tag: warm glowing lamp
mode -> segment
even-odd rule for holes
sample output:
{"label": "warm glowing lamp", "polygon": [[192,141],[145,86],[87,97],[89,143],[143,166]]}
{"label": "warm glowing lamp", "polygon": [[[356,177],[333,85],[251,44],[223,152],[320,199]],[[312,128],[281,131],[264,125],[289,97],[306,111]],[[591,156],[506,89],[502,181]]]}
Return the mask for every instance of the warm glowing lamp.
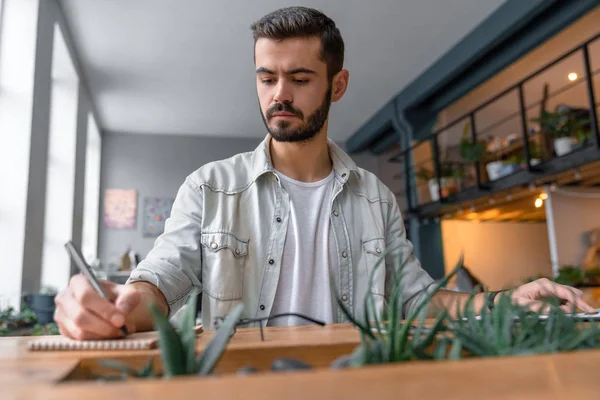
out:
{"label": "warm glowing lamp", "polygon": [[537,198],[534,203],[536,208],[538,208],[542,207],[543,203],[543,200],[541,198]]}

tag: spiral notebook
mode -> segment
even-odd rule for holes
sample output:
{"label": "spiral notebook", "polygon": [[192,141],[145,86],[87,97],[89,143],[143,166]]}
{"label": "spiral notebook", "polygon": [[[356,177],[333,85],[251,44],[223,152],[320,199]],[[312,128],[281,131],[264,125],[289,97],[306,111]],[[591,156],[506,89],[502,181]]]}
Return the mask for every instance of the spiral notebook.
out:
{"label": "spiral notebook", "polygon": [[[144,350],[153,349],[158,346],[158,331],[151,331],[132,334],[124,338],[107,340],[92,340],[80,341],[71,339],[61,336],[46,336],[28,340],[27,345],[27,349],[31,351],[94,351],[117,350]],[[195,326],[196,336],[200,335],[203,331],[202,325]]]}

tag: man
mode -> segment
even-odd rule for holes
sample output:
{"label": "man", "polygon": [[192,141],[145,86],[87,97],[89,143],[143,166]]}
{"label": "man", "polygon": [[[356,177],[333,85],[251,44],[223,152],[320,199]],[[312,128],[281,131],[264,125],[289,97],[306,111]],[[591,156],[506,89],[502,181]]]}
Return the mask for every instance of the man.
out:
{"label": "man", "polygon": [[[335,303],[330,285],[336,288],[343,302],[357,315],[364,313],[362,300],[368,291],[374,293],[380,313],[390,291],[392,270],[404,264],[402,284],[403,310],[405,315],[432,286],[433,281],[411,254],[412,248],[406,237],[401,215],[394,196],[374,175],[357,167],[348,156],[327,138],[329,106],[342,98],[348,86],[349,74],[343,67],[344,43],[333,21],[318,11],[302,7],[292,7],[273,12],[252,25],[255,43],[256,84],[261,113],[269,135],[255,151],[206,165],[187,177],[179,191],[163,235],[158,238],[153,249],[133,273],[126,285],[103,283],[115,302],[111,303],[97,295],[84,278],[78,275],[73,277],[68,288],[57,297],[55,318],[62,334],[77,339],[96,339],[121,336],[119,328],[125,324],[129,332],[153,329],[148,303],[156,303],[164,314],[172,315],[179,310],[194,287],[202,290],[202,316],[205,327],[211,327],[215,317],[225,315],[235,304],[243,303],[247,317],[267,317],[280,313],[299,313],[331,323],[345,321]],[[594,310],[581,300],[581,293],[547,281],[539,281],[516,289],[513,295],[514,302],[538,304],[535,299],[552,295],[562,298],[586,311]],[[442,307],[465,301],[467,294],[443,291],[434,297]],[[302,322],[295,318],[271,319],[269,324],[296,324]],[[479,294],[475,303],[479,310],[489,299]],[[385,254],[385,267],[374,269],[381,254]],[[368,287],[370,274],[374,274],[373,285]]]}

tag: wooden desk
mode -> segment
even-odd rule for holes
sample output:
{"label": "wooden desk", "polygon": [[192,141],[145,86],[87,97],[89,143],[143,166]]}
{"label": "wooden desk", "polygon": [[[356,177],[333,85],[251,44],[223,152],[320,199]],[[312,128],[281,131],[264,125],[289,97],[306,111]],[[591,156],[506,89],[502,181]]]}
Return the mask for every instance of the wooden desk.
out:
{"label": "wooden desk", "polygon": [[[240,377],[225,373],[221,377],[142,381],[138,380],[112,383],[82,382],[56,383],[83,361],[98,357],[111,358],[133,355],[146,357],[158,351],[132,352],[29,352],[24,348],[25,338],[0,338],[0,399],[62,400],[77,399],[174,399],[178,398],[261,399],[338,399],[359,398],[480,399],[563,399],[598,398],[600,390],[597,368],[600,362],[600,351],[593,351],[541,356],[464,360],[453,362],[416,362],[331,372],[326,366],[325,359],[329,357],[335,358],[342,349],[355,347],[359,341],[359,334],[353,327],[346,325],[332,325],[322,328],[313,326],[286,328],[266,328],[264,343],[257,329],[238,330],[227,351],[223,361],[229,357],[232,364],[241,353],[237,360],[248,361],[253,365],[264,364],[276,353],[303,354],[300,358],[321,360],[322,367],[312,371],[293,373],[264,373],[257,375]],[[212,333],[208,332],[199,340],[198,349],[203,348]]]}

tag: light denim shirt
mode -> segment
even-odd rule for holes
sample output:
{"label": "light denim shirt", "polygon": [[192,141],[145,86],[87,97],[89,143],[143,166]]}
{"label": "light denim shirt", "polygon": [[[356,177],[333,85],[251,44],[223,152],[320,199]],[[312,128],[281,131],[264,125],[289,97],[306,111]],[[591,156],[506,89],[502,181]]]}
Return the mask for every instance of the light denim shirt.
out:
{"label": "light denim shirt", "polygon": [[[189,175],[179,190],[164,232],[156,241],[153,249],[132,273],[128,282],[147,281],[159,287],[168,302],[171,316],[183,306],[193,286],[202,291],[202,322],[206,328],[213,327],[214,317],[225,316],[236,304],[244,303],[244,317],[258,318],[269,317],[277,289],[290,210],[289,196],[282,188],[270,160],[269,147],[271,139],[268,135],[255,151],[236,155],[226,160],[209,163]],[[433,282],[412,253],[413,246],[407,239],[402,217],[394,195],[374,174],[360,168],[333,142],[328,142],[335,176],[330,218],[338,259],[339,277],[334,284],[341,299],[357,318],[364,316],[364,295],[370,290],[375,296],[376,309],[380,316],[392,286],[392,268],[397,268],[407,261],[402,271],[401,289],[404,315],[416,304]],[[370,288],[369,277],[384,252],[386,265],[376,269]],[[339,309],[334,317],[336,322],[345,322],[346,318]]]}

